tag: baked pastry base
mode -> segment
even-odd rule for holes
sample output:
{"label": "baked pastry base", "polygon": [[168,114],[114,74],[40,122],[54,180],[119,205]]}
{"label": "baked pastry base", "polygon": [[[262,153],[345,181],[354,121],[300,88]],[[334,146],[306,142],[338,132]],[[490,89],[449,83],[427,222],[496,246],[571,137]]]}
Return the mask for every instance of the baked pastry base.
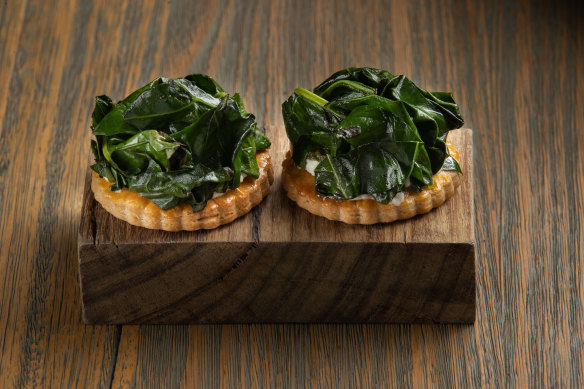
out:
{"label": "baked pastry base", "polygon": [[[384,223],[411,218],[416,215],[426,213],[442,204],[448,199],[454,195],[456,188],[460,186],[461,181],[460,174],[455,171],[439,171],[433,177],[433,185],[424,187],[421,192],[406,191],[403,202],[397,206],[393,204],[382,204],[372,199],[350,200],[343,201],[320,196],[315,191],[315,180],[313,175],[296,166],[289,152],[283,164],[282,184],[290,199],[294,201],[301,207],[316,215],[325,217],[330,220],[339,221],[349,224],[367,224]],[[460,163],[459,155],[450,142],[446,142],[450,151],[450,155]]]}
{"label": "baked pastry base", "polygon": [[222,195],[208,201],[204,209],[194,213],[190,204],[184,203],[180,204],[168,210],[163,210],[150,200],[134,192],[124,189],[118,192],[112,192],[108,189],[114,185],[93,171],[91,186],[95,199],[112,215],[133,225],[153,229],[158,229],[169,231],[212,229],[231,222],[237,218],[248,213],[254,206],[258,205],[269,192],[274,179],[273,168],[268,150],[264,150],[256,154],[260,173],[258,178],[247,176],[238,188],[229,190]]}

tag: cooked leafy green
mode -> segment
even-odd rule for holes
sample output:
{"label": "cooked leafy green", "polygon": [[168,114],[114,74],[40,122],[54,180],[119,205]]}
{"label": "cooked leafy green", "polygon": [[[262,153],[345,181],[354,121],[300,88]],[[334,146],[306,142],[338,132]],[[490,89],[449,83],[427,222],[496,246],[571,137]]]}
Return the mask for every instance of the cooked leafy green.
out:
{"label": "cooked leafy green", "polygon": [[247,112],[239,95],[228,96],[217,82],[207,75],[193,74],[179,79],[157,78],[116,104],[106,95],[96,97],[91,127],[96,139],[92,141],[92,149],[96,162],[91,168],[113,184],[109,190],[116,191],[124,187],[150,199],[162,209],[168,209],[182,202],[188,202],[196,210],[202,209],[215,192],[222,192],[239,186],[242,173],[258,178],[259,170],[256,158],[256,151],[270,147],[270,142],[259,129],[254,115]]}
{"label": "cooked leafy green", "polygon": [[449,92],[429,92],[420,88],[404,76],[395,76],[385,70],[370,68],[348,68],[336,72],[311,91],[299,87],[283,104],[282,111],[287,134],[292,144],[292,157],[297,166],[304,167],[308,158],[319,161],[315,169],[315,191],[321,195],[344,200],[367,194],[384,204],[389,203],[397,193],[404,190],[407,180],[415,190],[432,184],[432,175],[441,169],[461,172],[459,165],[449,154],[445,142],[448,131],[463,126],[459,108]]}

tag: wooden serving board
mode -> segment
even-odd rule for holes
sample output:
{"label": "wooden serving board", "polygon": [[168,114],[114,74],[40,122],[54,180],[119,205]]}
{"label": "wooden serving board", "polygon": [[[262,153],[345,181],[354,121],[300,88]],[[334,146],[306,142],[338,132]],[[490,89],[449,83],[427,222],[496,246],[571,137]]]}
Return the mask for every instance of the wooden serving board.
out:
{"label": "wooden serving board", "polygon": [[448,138],[460,152],[463,172],[463,183],[453,198],[428,214],[405,221],[367,226],[348,225],[314,216],[300,208],[287,198],[281,187],[281,163],[289,147],[283,126],[269,126],[266,133],[273,141],[271,152],[275,165],[275,181],[270,195],[247,215],[228,225],[210,231],[174,232],[155,231],[133,226],[109,215],[93,198],[87,174],[79,235],[79,270],[85,322],[95,324],[148,323],[265,323],[308,322],[371,323],[408,322],[473,323],[475,316],[475,269],[472,146],[472,131],[465,129],[452,131]]}

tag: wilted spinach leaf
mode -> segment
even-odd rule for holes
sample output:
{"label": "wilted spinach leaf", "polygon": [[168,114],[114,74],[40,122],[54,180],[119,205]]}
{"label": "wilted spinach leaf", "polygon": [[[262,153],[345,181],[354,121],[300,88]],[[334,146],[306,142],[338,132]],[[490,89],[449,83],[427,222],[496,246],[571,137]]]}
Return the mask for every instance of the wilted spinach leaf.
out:
{"label": "wilted spinach leaf", "polygon": [[194,119],[198,118],[201,114],[218,105],[219,100],[205,92],[190,81],[184,79],[172,80],[161,78],[159,82],[143,92],[128,106],[123,115],[125,121],[140,130],[150,128],[161,129],[168,127],[168,123],[179,120],[190,114]]}
{"label": "wilted spinach leaf", "polygon": [[319,163],[315,170],[316,183],[315,190],[319,193],[332,197],[340,199],[352,198],[358,196],[359,190],[359,179],[356,165],[348,158],[343,156],[339,157],[333,157],[328,153],[324,160]]}
{"label": "wilted spinach leaf", "polygon": [[462,171],[458,163],[451,155],[447,156],[444,162],[442,169],[448,171],[457,171],[458,173],[462,173]]}
{"label": "wilted spinach leaf", "polygon": [[461,171],[458,165],[448,154],[445,141],[448,131],[462,126],[463,122],[459,109],[450,93],[425,91],[403,76],[394,76],[385,70],[370,68],[347,68],[333,74],[310,92],[300,87],[281,105],[287,134],[292,144],[292,158],[297,165],[303,167],[308,157],[315,154],[323,156],[315,170],[315,189],[319,194],[340,199],[350,199],[362,194],[369,194],[382,203],[389,203],[396,193],[404,189],[405,181],[410,179],[414,188],[432,184],[432,175],[441,169]]}
{"label": "wilted spinach leaf", "polygon": [[[115,138],[104,143],[104,155],[111,164],[114,160],[119,167],[121,162],[118,162],[116,157],[120,158],[122,156],[131,167],[141,169],[149,156],[166,170],[170,169],[170,158],[178,147],[180,147],[180,143],[172,141],[168,141],[162,134],[155,130],[147,130],[141,132],[122,142],[118,142]],[[125,171],[133,171],[133,169],[121,169]]]}
{"label": "wilted spinach leaf", "polygon": [[240,176],[242,172],[255,177],[260,176],[255,153],[270,146],[270,141],[258,128],[254,115],[247,113],[240,95],[228,96],[218,83],[208,75],[195,74],[176,79],[157,78],[115,105],[108,96],[98,96],[92,116],[92,129],[96,139],[92,141],[92,149],[96,162],[92,167],[99,175],[114,183],[111,190],[126,188],[150,199],[163,209],[168,209],[182,202],[188,202],[196,210],[202,209],[215,192],[221,192],[240,186]]}
{"label": "wilted spinach leaf", "polygon": [[359,166],[359,175],[361,178],[360,189],[360,193],[366,193],[372,195],[378,202],[387,203],[400,191],[405,182],[405,177],[396,158],[378,144],[371,143],[357,149],[352,153],[357,154],[356,164]]}
{"label": "wilted spinach leaf", "polygon": [[226,93],[224,90],[214,79],[207,75],[201,74],[192,74],[185,77],[185,79],[190,81],[207,93],[217,98],[224,97]]}
{"label": "wilted spinach leaf", "polygon": [[115,105],[109,97],[105,95],[95,97],[95,106],[92,115],[92,128],[95,128],[98,123],[113,109]]}
{"label": "wilted spinach leaf", "polygon": [[314,89],[314,93],[321,96],[325,90],[335,83],[342,80],[355,81],[369,87],[376,88],[393,78],[392,74],[384,70],[364,67],[365,68],[347,68],[339,71],[333,74]]}

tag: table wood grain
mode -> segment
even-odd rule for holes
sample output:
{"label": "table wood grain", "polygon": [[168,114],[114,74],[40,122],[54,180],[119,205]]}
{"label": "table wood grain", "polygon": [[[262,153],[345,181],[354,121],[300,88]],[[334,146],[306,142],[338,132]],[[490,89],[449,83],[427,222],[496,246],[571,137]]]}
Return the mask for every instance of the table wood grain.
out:
{"label": "table wood grain", "polygon": [[[580,1],[389,1],[224,1],[212,2],[168,1],[118,2],[70,0],[0,1],[0,283],[0,387],[301,387],[582,387],[584,383],[584,247],[584,137],[580,136],[584,115],[584,7]],[[474,326],[439,325],[239,325],[211,326],[83,326],[76,268],[76,243],[90,135],[89,124],[93,96],[104,93],[119,98],[158,75],[176,77],[192,72],[206,72],[218,79],[228,91],[240,91],[248,107],[263,123],[281,125],[280,103],[298,86],[312,87],[330,73],[345,66],[374,66],[405,74],[427,89],[452,91],[461,106],[467,127],[473,128],[477,262],[477,319]]]}

